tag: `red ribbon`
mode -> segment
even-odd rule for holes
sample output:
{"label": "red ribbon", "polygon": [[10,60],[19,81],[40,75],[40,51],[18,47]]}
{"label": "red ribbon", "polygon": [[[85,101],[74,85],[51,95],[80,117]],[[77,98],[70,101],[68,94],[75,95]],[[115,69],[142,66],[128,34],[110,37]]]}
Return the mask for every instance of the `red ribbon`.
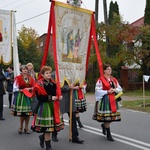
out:
{"label": "red ribbon", "polygon": [[81,100],[85,97],[84,96],[81,88],[79,88],[78,93],[78,99]]}
{"label": "red ribbon", "polygon": [[[115,96],[112,92],[112,94],[108,94],[110,104],[111,110],[113,113],[117,112],[117,111],[116,103]],[[103,85],[103,89],[105,90],[109,90],[110,89],[110,85],[103,76],[102,78],[101,76],[100,80],[102,81]]]}
{"label": "red ribbon", "polygon": [[117,111],[116,102],[114,94],[108,94],[110,103],[110,105],[112,113],[118,112]]}

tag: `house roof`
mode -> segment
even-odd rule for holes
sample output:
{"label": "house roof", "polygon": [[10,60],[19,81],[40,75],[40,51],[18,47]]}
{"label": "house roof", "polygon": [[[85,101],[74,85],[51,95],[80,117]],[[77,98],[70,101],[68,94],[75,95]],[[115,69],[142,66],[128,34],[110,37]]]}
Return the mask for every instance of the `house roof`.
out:
{"label": "house roof", "polygon": [[135,27],[139,27],[143,25],[144,25],[144,17],[142,17],[132,23],[130,25],[134,26]]}

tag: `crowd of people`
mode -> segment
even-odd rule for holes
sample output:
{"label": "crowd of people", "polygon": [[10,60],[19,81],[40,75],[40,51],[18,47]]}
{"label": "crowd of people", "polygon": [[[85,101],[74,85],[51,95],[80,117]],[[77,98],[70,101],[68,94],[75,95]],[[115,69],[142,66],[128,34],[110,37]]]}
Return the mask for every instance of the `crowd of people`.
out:
{"label": "crowd of people", "polygon": [[[74,143],[83,144],[84,140],[80,140],[77,125],[81,128],[85,127],[81,122],[80,118],[80,114],[86,111],[87,107],[85,95],[86,84],[80,87],[80,83],[70,84],[69,80],[65,80],[61,89],[61,95],[58,94],[57,84],[55,80],[55,71],[52,72],[52,68],[49,66],[43,66],[39,73],[41,78],[37,78],[34,69],[32,62],[27,64],[20,66],[20,75],[14,77],[13,71],[13,67],[9,66],[6,70],[8,74],[4,74],[3,70],[4,69],[0,68],[0,120],[5,120],[3,116],[3,95],[6,94],[6,90],[8,93],[9,108],[11,108],[11,115],[20,117],[20,122],[18,132],[20,134],[24,133],[29,134],[31,133],[30,128],[32,129],[33,132],[41,133],[39,136],[39,142],[41,147],[44,148],[45,145],[47,150],[52,150],[51,139],[55,142],[58,142],[58,132],[64,129],[63,114],[67,113],[69,118],[72,119],[68,122],[70,122],[72,135],[71,140]],[[115,99],[115,95],[122,91],[122,89],[117,79],[112,76],[112,69],[110,65],[104,65],[103,69],[105,74],[99,78],[96,83],[95,90],[95,100],[96,98],[94,114],[92,118],[98,122],[102,122],[101,126],[102,128],[102,133],[106,136],[108,141],[114,141],[110,129],[110,124],[115,121],[121,121],[121,117],[119,109],[118,101]],[[33,112],[31,105],[35,98],[38,102],[36,107],[36,111]],[[29,125],[30,120],[30,116],[33,116],[32,124],[31,127]],[[4,80],[7,84],[7,88],[5,89],[3,85]],[[70,94],[72,94],[72,100],[70,104],[70,101]],[[72,109],[69,108],[71,104]],[[72,116],[69,115],[72,114]]]}

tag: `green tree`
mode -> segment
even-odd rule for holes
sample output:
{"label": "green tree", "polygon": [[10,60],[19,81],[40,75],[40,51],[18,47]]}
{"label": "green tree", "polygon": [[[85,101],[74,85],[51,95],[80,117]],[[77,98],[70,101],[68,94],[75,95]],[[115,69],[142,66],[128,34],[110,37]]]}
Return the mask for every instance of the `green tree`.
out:
{"label": "green tree", "polygon": [[[30,62],[34,65],[34,70],[37,72],[41,71],[40,70],[40,68],[43,56],[43,52],[42,52],[38,49],[39,45],[38,38],[39,40],[39,36],[38,34],[34,29],[25,27],[26,26],[22,26],[20,31],[18,31],[19,36],[18,37],[18,48],[19,56],[19,60],[21,63],[22,64],[26,64]],[[47,60],[46,64],[52,67],[53,69],[54,67],[54,65],[52,57],[48,53]]]}
{"label": "green tree", "polygon": [[141,27],[140,28],[139,33],[137,37],[137,41],[138,43],[142,43],[142,45],[139,45],[138,48],[136,55],[136,57],[137,57],[139,61],[139,65],[141,66],[142,72],[144,74],[149,75],[150,73],[150,25],[146,25]]}
{"label": "green tree", "polygon": [[114,4],[112,0],[110,3],[109,10],[109,18],[108,18],[110,26],[113,22],[114,21],[114,17],[117,16],[115,15],[120,16],[119,11],[119,7],[116,1]]}
{"label": "green tree", "polygon": [[150,27],[150,0],[146,0],[146,4],[144,18],[144,24],[146,25],[141,28],[141,33],[139,33],[143,36],[141,36],[142,40],[141,38],[142,42],[142,48],[141,55],[142,53],[141,57],[142,55],[141,59],[142,61],[141,65],[143,72],[143,74],[150,74],[150,59],[149,61],[150,55],[150,31],[149,33]]}
{"label": "green tree", "polygon": [[112,7],[114,7],[113,2],[114,1],[111,1],[109,7],[109,16],[108,21],[109,19],[109,24],[111,24],[113,20],[113,18],[114,8]]}
{"label": "green tree", "polygon": [[146,25],[150,25],[150,0],[146,0],[146,4],[144,18],[144,24]]}

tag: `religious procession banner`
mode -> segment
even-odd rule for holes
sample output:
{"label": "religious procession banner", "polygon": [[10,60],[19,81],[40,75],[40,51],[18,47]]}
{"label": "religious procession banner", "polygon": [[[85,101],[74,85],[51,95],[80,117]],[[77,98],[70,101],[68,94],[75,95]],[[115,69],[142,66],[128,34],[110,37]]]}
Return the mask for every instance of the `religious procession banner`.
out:
{"label": "religious procession banner", "polygon": [[90,33],[92,16],[93,12],[85,9],[74,7],[70,5],[59,2],[55,2],[55,8],[54,10],[56,30],[56,55],[58,63],[58,69],[60,81],[61,85],[62,85],[65,79],[70,83],[74,83],[79,82],[81,86],[84,83],[86,71],[86,65],[88,57],[88,48]]}
{"label": "religious procession banner", "polygon": [[6,64],[6,65],[10,63],[11,63],[12,59],[11,54],[12,56],[11,45],[11,34],[12,36],[11,31],[11,11],[5,10],[0,10],[0,63]]}
{"label": "religious procession banner", "polygon": [[[85,79],[86,71],[88,67],[88,62],[92,40],[94,41],[93,45],[94,43],[98,63],[101,76],[102,75],[103,75],[102,63],[98,47],[97,39],[96,34],[94,14],[92,11],[84,9],[63,3],[55,1],[52,1],[51,3],[49,20],[48,29],[45,48],[44,51],[43,59],[42,60],[41,67],[45,65],[48,54],[50,39],[52,33],[53,52],[54,56],[55,72],[57,88],[57,96],[61,96],[61,88],[64,84],[64,80],[67,80],[69,84],[74,84],[78,82],[79,82],[81,87],[84,83]],[[55,101],[54,104],[54,115],[60,114],[57,111],[59,107],[59,101]],[[54,121],[59,124],[59,116],[56,116],[57,119]],[[39,78],[41,77],[40,75]]]}
{"label": "religious procession banner", "polygon": [[93,40],[93,44],[95,47],[96,54],[100,72],[101,77],[103,73],[102,63],[98,46],[96,33],[95,24],[94,14],[92,11],[85,9],[77,7],[71,5],[56,1],[52,1],[51,5],[50,10],[49,22],[47,35],[43,58],[42,60],[41,67],[45,65],[48,54],[48,50],[50,41],[51,33],[52,35],[52,39],[54,56],[54,60],[56,75],[57,85],[58,89],[58,93],[61,94],[61,89],[60,89],[63,85],[64,84],[64,80],[67,80],[69,84],[74,84],[78,82],[80,83],[80,86],[83,86],[85,80],[86,72],[88,67],[88,63],[90,52],[92,40]]}

